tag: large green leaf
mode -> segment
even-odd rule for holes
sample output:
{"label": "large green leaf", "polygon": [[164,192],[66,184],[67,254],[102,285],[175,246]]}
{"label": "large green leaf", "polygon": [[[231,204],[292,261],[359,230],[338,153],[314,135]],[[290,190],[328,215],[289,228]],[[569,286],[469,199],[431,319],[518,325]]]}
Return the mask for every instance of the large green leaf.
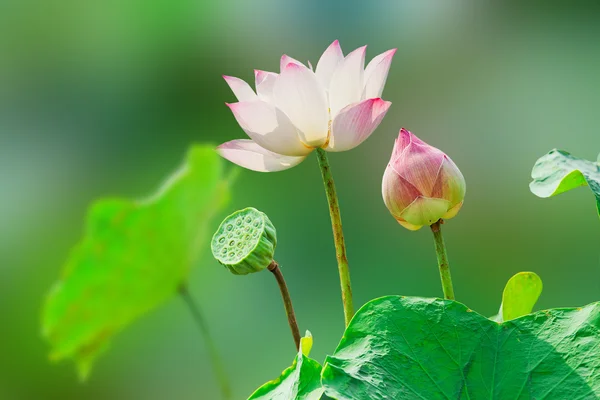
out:
{"label": "large green leaf", "polygon": [[596,197],[598,212],[600,216],[600,154],[598,158],[598,162],[594,162],[578,158],[565,151],[555,149],[539,159],[534,166],[532,172],[532,176],[533,180],[530,184],[530,189],[536,195],[544,198],[553,196],[578,187],[588,185]]}
{"label": "large green leaf", "polygon": [[596,399],[600,394],[600,302],[582,308],[546,310],[499,324],[468,309],[460,303],[448,300],[388,296],[371,301],[361,308],[351,322],[333,356],[328,357],[323,368],[322,381],[326,395],[339,400],[350,399],[417,399],[426,400],[449,399],[491,399],[506,400],[529,399],[561,400],[570,399]]}
{"label": "large green leaf", "polygon": [[110,340],[116,333],[146,312],[154,308],[171,296],[186,281],[191,264],[197,259],[200,249],[207,247],[213,227],[208,225],[211,218],[228,200],[228,186],[223,174],[221,158],[208,146],[195,146],[189,151],[184,165],[150,198],[137,201],[122,199],[103,199],[92,205],[88,213],[84,237],[72,251],[63,269],[61,277],[51,290],[45,302],[43,313],[43,333],[52,346],[50,356],[52,360],[75,358],[81,378],[86,377],[96,356],[107,348]]}
{"label": "large green leaf", "polygon": [[259,388],[250,396],[248,400],[317,400],[322,398],[323,392],[320,382],[320,376],[322,368],[318,362],[308,357],[312,344],[312,337],[308,331],[306,335],[302,340],[302,344],[294,361],[291,367],[284,370],[280,376],[275,380],[268,382]]}
{"label": "large green leaf", "polygon": [[530,313],[535,305],[542,291],[543,287],[542,281],[538,275],[532,272],[520,272],[509,279],[504,289],[502,297],[502,301],[499,313],[494,319],[497,323],[517,318]]}

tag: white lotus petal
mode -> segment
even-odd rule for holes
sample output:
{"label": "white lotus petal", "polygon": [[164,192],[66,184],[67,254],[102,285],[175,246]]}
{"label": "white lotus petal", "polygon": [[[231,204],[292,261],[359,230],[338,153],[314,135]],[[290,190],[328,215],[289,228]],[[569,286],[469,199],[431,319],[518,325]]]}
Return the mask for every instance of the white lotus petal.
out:
{"label": "white lotus petal", "polygon": [[326,150],[336,152],[349,150],[359,145],[368,138],[379,125],[392,103],[383,100],[379,98],[363,100],[362,102],[348,106],[341,110],[335,118],[332,124],[332,130],[330,140]]}
{"label": "white lotus petal", "polygon": [[391,49],[373,58],[366,68],[364,78],[365,85],[363,97],[366,98],[372,98],[381,97],[387,78],[390,66],[394,55],[397,49]]}
{"label": "white lotus petal", "polygon": [[275,172],[291,168],[303,161],[305,157],[292,157],[280,155],[267,150],[261,147],[251,140],[235,140],[225,143],[217,147],[217,151],[221,156],[234,163],[248,169],[260,172]]}
{"label": "white lotus petal", "polygon": [[262,147],[279,154],[290,156],[304,156],[310,153],[313,149],[307,147],[300,141],[297,129],[283,112],[267,102],[256,100],[255,101],[234,103],[228,105],[232,111],[237,121],[249,137]]}
{"label": "white lotus petal", "polygon": [[300,131],[300,138],[307,145],[313,147],[321,146],[327,139],[329,117],[327,110],[327,103],[325,93],[321,87],[314,73],[305,67],[290,63],[278,77],[273,90],[276,106],[283,111]]}
{"label": "white lotus petal", "polygon": [[344,58],[342,50],[338,40],[335,40],[325,51],[320,58],[317,64],[316,71],[316,75],[323,87],[327,90],[329,89],[329,85],[333,74],[340,62],[344,61]]}
{"label": "white lotus petal", "polygon": [[238,100],[239,101],[248,101],[256,99],[257,97],[250,85],[243,80],[235,77],[229,76],[223,76],[223,77],[231,89]]}
{"label": "white lotus petal", "polygon": [[271,72],[263,71],[259,70],[255,70],[255,83],[256,89],[259,99],[272,103],[273,97],[273,90],[274,84],[277,78],[278,74]]}
{"label": "white lotus petal", "polygon": [[329,103],[331,111],[332,118],[343,108],[349,105],[360,101],[363,93],[363,85],[364,65],[366,45],[350,53],[337,67],[331,79],[329,87]]}

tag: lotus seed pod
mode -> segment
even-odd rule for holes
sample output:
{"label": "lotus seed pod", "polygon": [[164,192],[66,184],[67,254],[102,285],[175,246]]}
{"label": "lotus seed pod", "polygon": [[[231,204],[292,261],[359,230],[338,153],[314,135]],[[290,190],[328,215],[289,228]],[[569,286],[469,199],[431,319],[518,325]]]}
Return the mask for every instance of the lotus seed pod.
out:
{"label": "lotus seed pod", "polygon": [[461,208],[465,196],[466,186],[464,177],[452,160],[442,151],[424,142],[408,131],[403,128],[396,140],[391,159],[384,174],[382,188],[384,202],[391,213],[401,225],[410,230],[417,230],[424,226],[432,225],[440,219],[448,219],[454,217]]}
{"label": "lotus seed pod", "polygon": [[250,207],[236,212],[225,218],[214,235],[211,244],[213,255],[216,260],[236,275],[244,275],[254,272],[258,272],[268,267],[273,260],[276,244],[276,230],[266,214]]}

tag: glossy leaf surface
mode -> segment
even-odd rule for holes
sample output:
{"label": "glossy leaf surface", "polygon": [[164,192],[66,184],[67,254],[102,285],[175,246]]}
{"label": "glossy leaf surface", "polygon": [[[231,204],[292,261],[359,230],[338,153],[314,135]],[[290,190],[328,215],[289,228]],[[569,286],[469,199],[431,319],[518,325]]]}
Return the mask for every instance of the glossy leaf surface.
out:
{"label": "glossy leaf surface", "polygon": [[348,399],[543,399],[548,400],[581,399],[596,399],[600,392],[600,359],[597,355],[600,343],[600,303],[576,309],[556,309],[539,312],[499,324],[468,309],[460,303],[448,300],[388,296],[371,301],[361,308],[353,319],[333,356],[327,358],[323,368],[322,379],[326,395],[339,400]]}

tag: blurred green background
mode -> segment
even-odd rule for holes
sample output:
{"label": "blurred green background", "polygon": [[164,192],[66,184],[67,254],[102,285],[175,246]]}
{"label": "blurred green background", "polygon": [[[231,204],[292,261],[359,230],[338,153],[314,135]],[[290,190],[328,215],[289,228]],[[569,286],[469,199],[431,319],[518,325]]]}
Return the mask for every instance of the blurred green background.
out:
{"label": "blurred green background", "polygon": [[[431,235],[427,230],[412,233],[397,225],[381,201],[380,184],[398,129],[403,126],[450,155],[465,175],[468,189],[464,208],[445,228],[457,299],[487,316],[496,313],[505,281],[519,270],[533,270],[541,276],[546,286],[537,308],[582,305],[600,299],[599,222],[591,192],[582,189],[544,201],[528,192],[529,173],[536,159],[556,146],[591,160],[600,152],[599,116],[600,94],[600,6],[551,2],[523,5],[516,2],[384,1],[109,0],[96,2],[73,0],[5,0],[0,3],[0,313],[0,399],[214,399],[219,397],[201,337],[180,299],[176,297],[117,336],[110,351],[99,359],[88,383],[78,383],[72,362],[50,365],[39,325],[41,303],[72,247],[80,239],[86,208],[94,198],[110,195],[139,197],[151,192],[179,164],[191,142],[218,142],[245,137],[224,103],[235,99],[220,75],[227,74],[253,81],[253,68],[277,71],[282,53],[314,62],[335,38],[346,52],[368,43],[368,59],[388,49],[398,47],[383,97],[394,104],[380,127],[368,141],[355,150],[330,156],[340,199],[356,305],[385,294],[441,296]],[[301,330],[310,329],[316,339],[312,355],[318,361],[335,348],[344,328],[330,220],[314,154],[297,168],[269,175],[243,171],[234,189],[234,198],[227,211],[253,205],[268,214],[278,229],[278,256],[293,296]],[[274,379],[292,360],[291,340],[276,286],[268,273],[239,277],[228,273],[206,254],[192,274],[191,290],[203,306],[234,383],[235,398],[244,398],[266,380]]]}

